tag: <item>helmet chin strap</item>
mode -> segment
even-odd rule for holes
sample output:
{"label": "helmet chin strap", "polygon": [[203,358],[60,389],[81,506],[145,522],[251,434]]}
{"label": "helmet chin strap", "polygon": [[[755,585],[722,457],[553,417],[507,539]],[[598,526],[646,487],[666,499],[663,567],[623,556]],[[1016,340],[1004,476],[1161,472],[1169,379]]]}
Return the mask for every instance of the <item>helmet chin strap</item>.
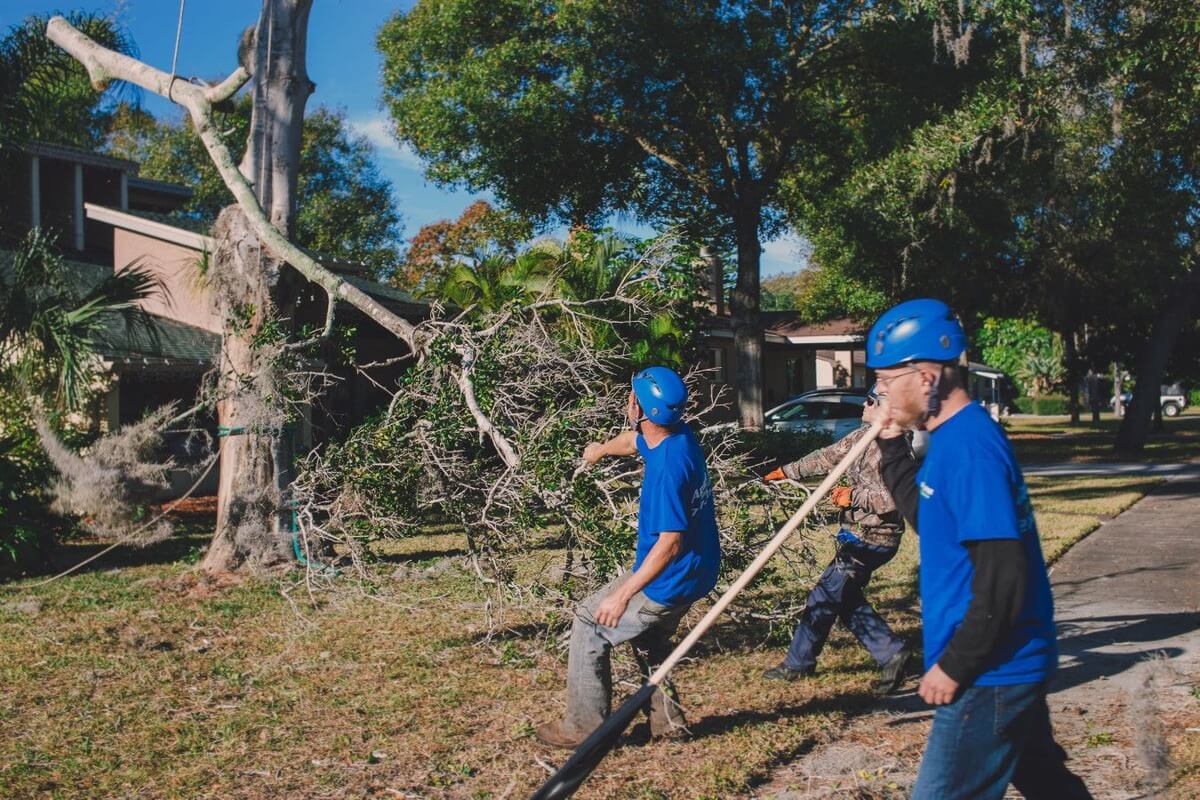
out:
{"label": "helmet chin strap", "polygon": [[931,418],[935,416],[940,412],[941,406],[941,400],[939,395],[940,371],[934,379],[928,399],[926,412],[923,422],[927,422]]}

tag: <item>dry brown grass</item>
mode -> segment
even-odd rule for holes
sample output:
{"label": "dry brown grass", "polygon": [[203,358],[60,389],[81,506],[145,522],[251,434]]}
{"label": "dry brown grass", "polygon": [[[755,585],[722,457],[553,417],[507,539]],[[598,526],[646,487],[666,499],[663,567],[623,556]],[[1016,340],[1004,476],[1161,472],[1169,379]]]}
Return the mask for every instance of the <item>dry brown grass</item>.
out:
{"label": "dry brown grass", "polygon": [[[37,613],[0,607],[0,797],[315,798],[372,797],[520,798],[527,795],[565,755],[541,746],[532,738],[532,726],[562,711],[562,656],[542,620],[510,608],[495,618],[509,632],[489,638],[484,598],[458,558],[461,538],[450,532],[409,540],[392,555],[401,569],[391,601],[356,594],[297,615],[273,583],[198,584],[181,560],[86,573],[10,598],[41,600]],[[788,685],[762,682],[758,675],[780,658],[788,627],[724,620],[675,676],[695,735],[680,742],[647,742],[646,726],[638,724],[579,794],[580,798],[743,797],[778,767],[839,734],[847,719],[872,709],[873,662],[840,627],[822,657],[818,677]],[[907,536],[900,555],[877,576],[870,593],[894,627],[914,644],[920,644],[915,594],[916,538]],[[1047,552],[1077,538],[1097,517],[1040,513]],[[783,583],[768,591],[796,595],[808,587]],[[176,554],[204,540],[177,541]]]}

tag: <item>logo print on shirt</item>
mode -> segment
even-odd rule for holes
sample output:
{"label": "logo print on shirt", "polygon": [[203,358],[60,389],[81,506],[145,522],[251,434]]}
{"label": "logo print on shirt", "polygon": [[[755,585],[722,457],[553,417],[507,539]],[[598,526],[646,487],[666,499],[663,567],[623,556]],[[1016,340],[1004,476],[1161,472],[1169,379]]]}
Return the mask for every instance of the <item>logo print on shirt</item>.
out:
{"label": "logo print on shirt", "polygon": [[919,487],[920,496],[925,499],[931,498],[935,493],[933,488],[923,481],[921,481]]}

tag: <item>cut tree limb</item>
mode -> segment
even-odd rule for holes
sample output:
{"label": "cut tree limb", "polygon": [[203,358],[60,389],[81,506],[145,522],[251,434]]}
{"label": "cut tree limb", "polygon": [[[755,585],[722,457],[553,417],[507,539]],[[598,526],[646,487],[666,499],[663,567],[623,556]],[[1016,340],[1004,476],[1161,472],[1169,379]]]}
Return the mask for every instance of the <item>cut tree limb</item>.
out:
{"label": "cut tree limb", "polygon": [[289,264],[307,279],[326,290],[330,305],[339,300],[354,306],[382,327],[398,337],[414,350],[418,348],[417,333],[414,325],[319,263],[292,243],[271,224],[244,175],[239,170],[213,125],[213,105],[229,99],[249,80],[251,74],[243,67],[238,67],[227,79],[212,87],[200,86],[152,67],[126,55],[104,48],[76,29],[63,17],[55,16],[47,24],[47,37],[86,67],[94,87],[101,90],[111,81],[120,80],[133,84],[170,100],[188,111],[197,133],[230,191],[245,213],[252,228],[273,255]]}

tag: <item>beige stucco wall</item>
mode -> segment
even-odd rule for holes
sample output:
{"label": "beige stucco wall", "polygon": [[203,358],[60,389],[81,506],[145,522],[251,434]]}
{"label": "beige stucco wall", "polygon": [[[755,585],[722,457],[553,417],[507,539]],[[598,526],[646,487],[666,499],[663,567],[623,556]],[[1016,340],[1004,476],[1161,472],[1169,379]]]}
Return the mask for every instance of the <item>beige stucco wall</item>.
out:
{"label": "beige stucco wall", "polygon": [[201,257],[199,251],[131,231],[114,228],[114,264],[119,267],[136,264],[158,276],[167,290],[165,297],[157,295],[144,301],[142,305],[147,311],[216,333],[222,330],[220,320],[211,307],[208,291],[198,286],[199,274],[198,263]]}

